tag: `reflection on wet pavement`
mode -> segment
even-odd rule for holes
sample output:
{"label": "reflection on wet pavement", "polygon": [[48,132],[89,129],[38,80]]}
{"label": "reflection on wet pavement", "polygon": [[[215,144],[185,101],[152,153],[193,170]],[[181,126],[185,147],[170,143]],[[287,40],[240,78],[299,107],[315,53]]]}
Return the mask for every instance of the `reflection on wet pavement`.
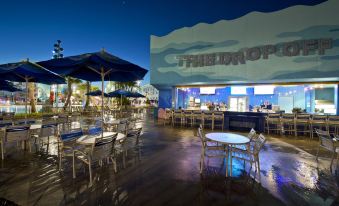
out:
{"label": "reflection on wet pavement", "polygon": [[335,205],[339,205],[338,190],[338,175],[329,172],[329,154],[321,150],[319,164],[315,159],[317,141],[301,137],[269,137],[260,155],[261,167],[261,184],[253,179],[254,173],[248,174],[249,168],[248,164],[244,167],[242,162],[237,160],[233,161],[233,178],[224,178],[226,161],[219,159],[211,159],[208,167],[204,170],[203,175],[199,174],[200,143],[199,138],[195,137],[196,131],[191,128],[173,128],[169,126],[156,125],[152,121],[148,121],[143,124],[144,129],[139,146],[135,146],[135,141],[130,138],[128,154],[125,166],[120,156],[118,159],[118,172],[114,174],[114,169],[112,164],[94,167],[94,185],[89,188],[88,169],[82,164],[77,164],[77,179],[72,179],[72,168],[71,158],[64,161],[64,170],[60,173],[55,155],[55,149],[52,144],[49,149],[49,154],[42,152],[31,153],[12,149],[7,150],[9,154],[5,160],[0,162],[0,198],[0,202],[5,200],[12,201],[20,205]]}

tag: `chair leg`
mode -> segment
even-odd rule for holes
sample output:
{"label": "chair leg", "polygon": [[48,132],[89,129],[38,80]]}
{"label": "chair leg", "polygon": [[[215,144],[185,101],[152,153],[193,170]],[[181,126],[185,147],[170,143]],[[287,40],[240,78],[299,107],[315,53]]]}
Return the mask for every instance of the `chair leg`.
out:
{"label": "chair leg", "polygon": [[257,160],[258,168],[259,182],[260,183],[261,182],[261,178],[260,165],[259,156],[258,154]]}
{"label": "chair leg", "polygon": [[320,148],[320,146],[318,146],[316,157],[317,162],[318,161],[318,157]]}
{"label": "chair leg", "polygon": [[110,157],[110,158],[112,162],[114,167],[114,171],[117,172],[117,165],[116,160],[112,157]]}
{"label": "chair leg", "polygon": [[91,160],[90,158],[88,162],[89,164],[88,165],[89,169],[89,173],[90,183],[89,187],[91,187],[93,185],[92,178],[92,173],[91,164]]}
{"label": "chair leg", "polygon": [[2,160],[4,160],[4,144],[1,140],[1,150]]}
{"label": "chair leg", "polygon": [[75,155],[73,151],[72,162],[72,166],[73,174],[73,178],[76,178],[75,163]]}
{"label": "chair leg", "polygon": [[333,152],[331,160],[330,169],[331,173],[332,171],[332,167],[334,159],[335,153],[336,152]]}

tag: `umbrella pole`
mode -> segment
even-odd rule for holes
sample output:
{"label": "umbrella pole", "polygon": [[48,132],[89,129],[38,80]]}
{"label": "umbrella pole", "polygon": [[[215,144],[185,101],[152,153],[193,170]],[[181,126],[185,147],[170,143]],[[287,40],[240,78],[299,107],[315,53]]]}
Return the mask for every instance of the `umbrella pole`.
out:
{"label": "umbrella pole", "polygon": [[103,138],[104,122],[104,100],[103,102],[104,98],[104,79],[105,73],[104,75],[104,71],[102,68],[101,75],[102,84],[101,87],[101,99],[102,97],[101,104],[102,102],[101,107],[101,124],[102,138]]}
{"label": "umbrella pole", "polygon": [[29,78],[25,77],[26,84],[26,88],[25,103],[25,119],[27,119],[27,108],[28,94],[28,79]]}

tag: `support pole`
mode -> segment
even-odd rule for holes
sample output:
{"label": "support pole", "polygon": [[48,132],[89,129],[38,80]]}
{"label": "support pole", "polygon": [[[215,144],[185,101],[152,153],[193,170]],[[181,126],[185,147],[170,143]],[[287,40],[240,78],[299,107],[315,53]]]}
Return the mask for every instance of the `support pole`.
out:
{"label": "support pole", "polygon": [[27,121],[27,111],[28,107],[27,109],[28,94],[28,78],[26,77],[25,76],[26,88],[25,103],[25,118]]}
{"label": "support pole", "polygon": [[104,77],[105,75],[103,67],[101,70],[101,78],[102,82],[101,89],[101,97],[102,99],[101,102],[102,100],[101,104],[102,102],[101,107],[101,118],[102,122],[101,122],[102,138],[103,138],[104,122]]}

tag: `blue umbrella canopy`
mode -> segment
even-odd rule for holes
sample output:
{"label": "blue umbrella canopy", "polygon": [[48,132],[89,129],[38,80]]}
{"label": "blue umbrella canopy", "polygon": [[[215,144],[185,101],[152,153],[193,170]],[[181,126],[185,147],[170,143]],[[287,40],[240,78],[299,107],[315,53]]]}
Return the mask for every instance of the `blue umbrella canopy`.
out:
{"label": "blue umbrella canopy", "polygon": [[34,63],[27,60],[28,61],[21,61],[23,62],[4,64],[0,65],[0,79],[5,80],[7,80],[17,82],[34,82],[46,84],[63,84],[65,83],[65,79],[57,74],[53,72],[46,69],[39,65]]}
{"label": "blue umbrella canopy", "polygon": [[0,80],[0,90],[3,91],[13,92],[22,91],[22,90],[17,88],[10,82],[8,82],[4,80]]}
{"label": "blue umbrella canopy", "polygon": [[8,80],[18,82],[26,82],[26,98],[25,96],[26,101],[25,108],[25,113],[27,117],[27,100],[28,90],[27,83],[30,82],[34,82],[48,84],[64,84],[65,82],[64,78],[53,72],[48,70],[41,66],[27,60],[21,62],[4,64],[0,65],[0,79],[4,80]]}
{"label": "blue umbrella canopy", "polygon": [[137,92],[133,92],[127,97],[140,98],[145,98],[145,96]]}
{"label": "blue umbrella canopy", "polygon": [[121,96],[128,97],[130,95],[132,95],[132,92],[131,92],[121,89],[117,90],[116,90],[107,94],[109,98],[110,97],[123,97]]}
{"label": "blue umbrella canopy", "polygon": [[69,76],[80,79],[90,81],[113,81],[126,82],[139,80],[143,79],[143,78],[148,71],[144,69],[139,66],[125,60],[119,58],[102,50],[99,52],[89,53],[78,55],[38,62],[38,64],[54,72],[64,76]]}
{"label": "blue umbrella canopy", "polygon": [[[95,90],[97,91],[93,91],[85,94],[85,95],[92,96],[101,96],[102,95],[102,91],[100,90]],[[104,93],[104,96],[107,97],[108,97],[108,94]]]}

